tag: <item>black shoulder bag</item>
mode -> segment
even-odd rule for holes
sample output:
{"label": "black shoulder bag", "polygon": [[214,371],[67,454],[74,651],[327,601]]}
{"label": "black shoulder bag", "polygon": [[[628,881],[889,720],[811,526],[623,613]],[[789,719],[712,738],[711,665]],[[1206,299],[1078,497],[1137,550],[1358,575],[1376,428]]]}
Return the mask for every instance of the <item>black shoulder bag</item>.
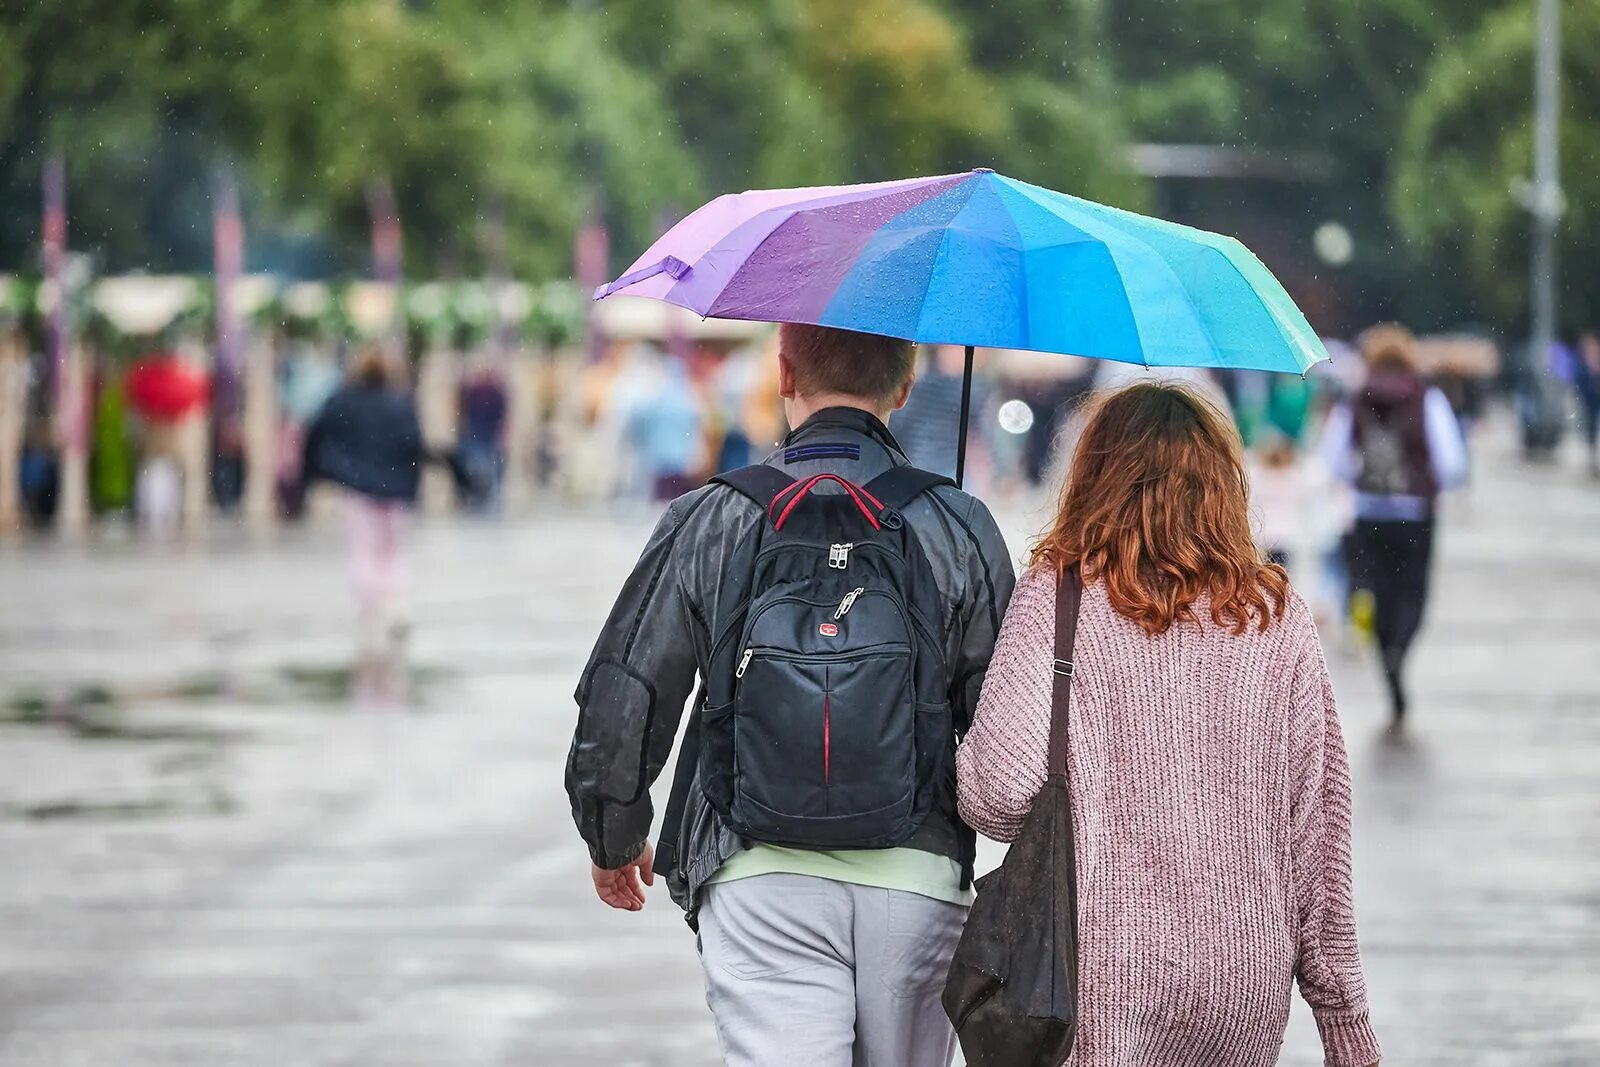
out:
{"label": "black shoulder bag", "polygon": [[942,1002],[953,1023],[969,1067],[1060,1067],[1071,1051],[1077,1027],[1078,932],[1074,834],[1068,776],[1068,719],[1075,639],[1082,588],[1075,569],[1061,576],[1057,589],[1055,655],[1047,778],[1001,867],[982,878],[951,965]]}

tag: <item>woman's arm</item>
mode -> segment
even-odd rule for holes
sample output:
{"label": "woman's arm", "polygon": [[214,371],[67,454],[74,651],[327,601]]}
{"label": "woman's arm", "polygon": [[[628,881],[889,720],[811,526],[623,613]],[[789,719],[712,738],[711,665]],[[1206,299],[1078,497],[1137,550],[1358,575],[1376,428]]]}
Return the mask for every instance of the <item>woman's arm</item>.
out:
{"label": "woman's arm", "polygon": [[1291,717],[1292,757],[1292,876],[1299,928],[1296,972],[1302,995],[1312,1009],[1322,1038],[1327,1067],[1362,1067],[1379,1062],[1380,1050],[1369,1019],[1354,918],[1351,852],[1351,779],[1335,701],[1319,639],[1312,632],[1294,672]]}
{"label": "woman's arm", "polygon": [[969,825],[995,841],[1013,841],[1046,777],[1054,635],[1056,575],[1049,568],[1029,569],[1018,581],[1008,608],[983,685],[974,721],[957,752],[957,772],[960,812]]}

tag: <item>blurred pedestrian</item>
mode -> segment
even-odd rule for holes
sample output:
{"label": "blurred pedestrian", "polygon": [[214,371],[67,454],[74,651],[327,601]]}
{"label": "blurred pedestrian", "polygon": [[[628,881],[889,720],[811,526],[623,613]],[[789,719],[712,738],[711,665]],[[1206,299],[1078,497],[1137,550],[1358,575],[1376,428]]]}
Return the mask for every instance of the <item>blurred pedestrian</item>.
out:
{"label": "blurred pedestrian", "polygon": [[178,459],[169,452],[158,452],[148,456],[140,466],[136,477],[135,500],[135,512],[140,528],[153,537],[165,540],[177,535],[181,522],[183,495],[183,473]]}
{"label": "blurred pedestrian", "polygon": [[505,465],[505,436],[509,404],[503,376],[485,361],[474,367],[463,381],[458,394],[458,439],[455,462],[462,475],[457,478],[464,506],[476,510],[489,510],[498,501]]}
{"label": "blurred pedestrian", "polygon": [[1403,675],[1405,660],[1423,620],[1429,587],[1437,496],[1465,482],[1468,459],[1461,431],[1446,396],[1425,384],[1418,370],[1415,337],[1401,325],[1385,324],[1370,328],[1360,340],[1368,375],[1359,393],[1329,413],[1320,450],[1329,470],[1352,485],[1355,491],[1355,522],[1347,542],[1351,585],[1369,605],[1357,615],[1369,615],[1390,697],[1391,730],[1399,731],[1409,706]]}
{"label": "blurred pedestrian", "polygon": [[1307,541],[1314,502],[1311,497],[1306,465],[1302,461],[1292,439],[1275,430],[1266,430],[1254,452],[1250,472],[1250,501],[1259,523],[1259,543],[1269,560],[1288,569],[1300,556]]}
{"label": "blurred pedestrian", "polygon": [[[1047,777],[1054,689],[1061,675],[1070,679],[1065,754],[1076,863],[1078,993],[1074,1067],[1217,1065],[1264,1067],[1278,1062],[1295,979],[1318,1024],[1327,1063],[1355,1067],[1378,1063],[1354,923],[1351,860],[1351,782],[1337,709],[1312,614],[1279,567],[1263,562],[1251,537],[1239,437],[1226,416],[1186,387],[1151,382],[1113,393],[1093,407],[1071,464],[1059,511],[1010,602],[973,723],[956,756],[960,810],[968,823],[997,841],[1015,841]],[[1072,663],[1056,660],[1057,592],[1063,576],[1083,583]],[[1009,915],[1024,928],[1047,926],[1048,915]]]}
{"label": "blurred pedestrian", "polygon": [[1059,438],[1075,404],[1091,390],[1096,361],[1080,357],[1020,350],[998,350],[994,354],[1000,395],[1010,394],[1025,404],[1032,418],[1013,423],[1024,426],[1019,471],[1030,487],[1045,482],[1057,460]]}
{"label": "blurred pedestrian", "polygon": [[703,399],[690,381],[687,369],[681,359],[668,357],[660,361],[654,385],[632,397],[625,421],[625,435],[642,467],[652,501],[670,500],[696,487],[700,480],[706,460],[704,430],[706,416]]}
{"label": "blurred pedestrian", "polygon": [[1575,381],[1584,421],[1583,427],[1588,466],[1591,476],[1600,478],[1600,335],[1591,329],[1580,334],[1575,371]]}
{"label": "blurred pedestrian", "polygon": [[746,466],[751,462],[754,448],[747,424],[747,415],[751,402],[751,394],[757,386],[758,368],[753,353],[736,351],[722,357],[711,373],[708,391],[715,428],[721,432],[712,434],[716,455],[714,474]]}
{"label": "blurred pedestrian", "polygon": [[353,362],[348,382],[328,400],[307,430],[303,471],[307,483],[325,479],[344,488],[351,577],[358,599],[362,652],[371,657],[398,652],[406,631],[402,608],[406,511],[417,499],[424,450],[416,403],[381,348],[364,349]]}
{"label": "blurred pedestrian", "polygon": [[280,367],[279,397],[282,419],[279,429],[275,468],[277,496],[280,508],[287,518],[298,519],[304,515],[304,493],[306,486],[303,469],[306,429],[341,384],[341,376],[334,358],[304,342],[295,342]]}
{"label": "blurred pedestrian", "polygon": [[24,514],[35,527],[45,527],[53,520],[58,501],[59,479],[59,458],[52,444],[49,429],[43,422],[35,421],[26,428],[19,462],[18,483]]}
{"label": "blurred pedestrian", "polygon": [[[965,353],[963,347],[952,345],[926,345],[917,348],[921,364],[904,407],[891,416],[892,429],[913,465],[953,479],[956,471],[957,439],[963,383]],[[981,411],[984,406],[980,399],[974,398],[973,409]]]}

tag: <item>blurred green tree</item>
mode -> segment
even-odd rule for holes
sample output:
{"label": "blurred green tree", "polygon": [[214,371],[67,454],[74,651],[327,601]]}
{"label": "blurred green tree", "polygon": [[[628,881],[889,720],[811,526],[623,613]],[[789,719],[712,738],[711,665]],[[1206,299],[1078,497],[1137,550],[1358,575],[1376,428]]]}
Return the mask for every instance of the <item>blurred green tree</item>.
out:
{"label": "blurred green tree", "polygon": [[[1533,142],[1531,107],[1534,43],[1533,3],[1521,2],[1487,17],[1476,32],[1444,48],[1429,69],[1421,90],[1409,102],[1400,156],[1391,187],[1394,214],[1402,230],[1440,270],[1455,276],[1488,313],[1503,321],[1523,322],[1528,292],[1529,218],[1521,191],[1531,175]],[[1600,259],[1600,2],[1567,3],[1563,9],[1561,176],[1568,206],[1560,230],[1564,285],[1561,306],[1567,327],[1592,326],[1600,315],[1600,294],[1586,266]]]}

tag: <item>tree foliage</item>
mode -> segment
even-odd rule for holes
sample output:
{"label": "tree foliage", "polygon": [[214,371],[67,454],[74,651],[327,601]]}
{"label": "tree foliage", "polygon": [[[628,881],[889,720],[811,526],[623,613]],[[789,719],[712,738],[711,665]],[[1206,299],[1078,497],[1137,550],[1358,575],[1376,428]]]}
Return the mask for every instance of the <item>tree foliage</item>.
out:
{"label": "tree foliage", "polygon": [[255,264],[312,273],[363,268],[369,182],[386,178],[397,192],[412,269],[425,272],[480,269],[485,223],[503,227],[512,267],[537,277],[568,270],[574,232],[590,210],[604,213],[620,256],[640,246],[659,225],[725,189],[888,178],[989,165],[1091,195],[1138,204],[1139,188],[1121,161],[1123,133],[1113,112],[1090,106],[1066,78],[976,63],[967,23],[933,0],[817,0],[567,3],[554,0],[433,0],[130,0],[111,6],[87,0],[3,0],[0,36],[0,187],[9,196],[0,218],[0,263],[26,268],[37,245],[38,170],[47,151],[63,151],[71,174],[73,244],[95,250],[107,269],[202,269],[209,259],[209,206],[214,175],[225,166],[246,178]]}
{"label": "tree foliage", "polygon": [[[303,273],[366,271],[369,185],[390,181],[405,224],[408,269],[417,274],[471,273],[492,264],[501,231],[510,267],[535,279],[568,273],[575,231],[592,211],[609,222],[616,259],[625,261],[662,225],[719,192],[742,188],[882,179],[987,166],[1042,184],[1136,208],[1151,200],[1127,161],[1132,141],[1237,145],[1293,158],[1314,169],[1314,211],[1355,231],[1358,275],[1423,320],[1466,317],[1485,308],[1507,321],[1520,305],[1524,214],[1511,190],[1529,160],[1531,0],[1005,0],[118,0],[0,0],[0,269],[31,269],[37,252],[39,169],[46,151],[61,150],[69,163],[74,247],[94,250],[106,269],[203,270],[209,262],[211,188],[219,169],[232,169],[245,187],[253,266]],[[1600,0],[1566,2],[1568,255],[1590,257],[1600,68]]]}
{"label": "tree foliage", "polygon": [[[1524,207],[1533,158],[1532,98],[1534,38],[1532,4],[1520,3],[1487,17],[1479,30],[1443,49],[1428,71],[1425,83],[1406,108],[1403,147],[1393,186],[1393,210],[1401,230],[1437,263],[1450,265],[1483,301],[1486,312],[1502,320],[1516,320],[1527,300],[1529,215]],[[1568,284],[1563,304],[1570,324],[1591,323],[1600,311],[1600,297],[1585,266],[1600,257],[1600,22],[1600,2],[1587,0],[1563,5],[1561,175],[1567,203],[1560,234]]]}

